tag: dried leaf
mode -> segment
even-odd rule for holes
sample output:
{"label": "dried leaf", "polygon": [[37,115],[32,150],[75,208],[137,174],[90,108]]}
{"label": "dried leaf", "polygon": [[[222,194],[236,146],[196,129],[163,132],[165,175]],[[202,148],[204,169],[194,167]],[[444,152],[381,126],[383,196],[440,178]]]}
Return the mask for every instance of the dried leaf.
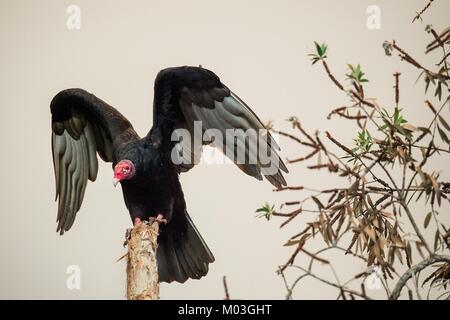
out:
{"label": "dried leaf", "polygon": [[423,246],[422,242],[420,241],[416,241],[416,247],[418,252],[422,258],[423,259],[425,259],[425,256],[423,252],[421,247]]}
{"label": "dried leaf", "polygon": [[311,233],[306,233],[298,240],[288,240],[288,242],[283,245],[286,246],[290,246],[298,244],[300,246],[298,247],[303,247],[303,246],[308,238],[311,236]]}
{"label": "dried leaf", "polygon": [[409,269],[410,267],[411,269],[412,259],[412,251],[411,246],[409,242],[408,241],[405,249],[406,255],[406,261]]}
{"label": "dried leaf", "polygon": [[382,253],[383,251],[379,244],[380,243],[376,243],[373,247],[372,249],[375,256],[376,256],[377,260],[380,264],[384,264],[385,262],[382,256]]}
{"label": "dried leaf", "polygon": [[418,128],[408,123],[406,123],[402,125],[402,128],[410,131],[418,131]]}
{"label": "dried leaf", "polygon": [[425,218],[424,223],[424,228],[426,229],[428,226],[432,216],[432,212],[429,212]]}
{"label": "dried leaf", "polygon": [[445,128],[446,130],[450,131],[450,127],[449,125],[444,118],[440,115],[438,117],[441,123]]}
{"label": "dried leaf", "polygon": [[401,253],[401,251],[396,248],[394,249],[395,251],[395,255],[396,255],[398,260],[399,260],[402,265],[403,265],[403,259]]}
{"label": "dried leaf", "polygon": [[312,199],[317,205],[319,209],[320,210],[324,209],[324,206],[323,205],[317,197],[313,196],[311,197]]}
{"label": "dried leaf", "polygon": [[367,201],[370,207],[374,209],[375,208],[371,198],[369,194],[368,194],[366,198]]}
{"label": "dried leaf", "polygon": [[440,237],[439,230],[437,230],[435,234],[434,243],[434,251],[437,251],[438,248],[440,243]]}
{"label": "dried leaf", "polygon": [[440,127],[441,126],[437,126],[438,131],[441,138],[445,143],[450,144],[450,143],[449,139],[447,135]]}
{"label": "dried leaf", "polygon": [[397,148],[396,149],[398,154],[403,161],[407,160],[406,159],[406,156],[404,150],[402,146],[397,146]]}
{"label": "dried leaf", "polygon": [[442,200],[441,197],[442,199],[442,194],[441,190],[437,190],[436,192],[436,196],[438,203],[438,204],[440,208]]}
{"label": "dried leaf", "polygon": [[377,240],[376,233],[374,229],[369,227],[366,227],[365,230],[364,230],[367,235],[372,241],[376,242]]}
{"label": "dried leaf", "polygon": [[395,249],[394,247],[390,247],[388,253],[388,263],[392,265],[393,263],[394,265],[395,259]]}

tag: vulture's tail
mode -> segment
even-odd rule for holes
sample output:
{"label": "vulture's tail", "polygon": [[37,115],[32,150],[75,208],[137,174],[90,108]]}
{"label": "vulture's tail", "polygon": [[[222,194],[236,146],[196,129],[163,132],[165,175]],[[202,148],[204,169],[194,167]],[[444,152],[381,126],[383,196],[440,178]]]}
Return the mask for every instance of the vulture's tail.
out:
{"label": "vulture's tail", "polygon": [[189,278],[198,279],[207,274],[208,270],[208,264],[214,262],[214,257],[202,237],[193,223],[189,215],[185,213],[187,225],[181,233],[179,228],[171,227],[170,223],[162,228],[158,240],[158,246],[157,253],[159,280],[161,282],[170,282],[175,281],[183,283]]}

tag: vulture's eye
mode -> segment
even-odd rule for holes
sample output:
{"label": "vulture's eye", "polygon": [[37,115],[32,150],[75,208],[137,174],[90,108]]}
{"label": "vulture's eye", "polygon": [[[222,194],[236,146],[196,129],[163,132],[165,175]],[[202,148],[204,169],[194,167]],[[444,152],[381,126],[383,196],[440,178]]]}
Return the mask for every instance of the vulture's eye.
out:
{"label": "vulture's eye", "polygon": [[131,168],[126,167],[124,168],[123,169],[123,173],[129,173],[130,169]]}

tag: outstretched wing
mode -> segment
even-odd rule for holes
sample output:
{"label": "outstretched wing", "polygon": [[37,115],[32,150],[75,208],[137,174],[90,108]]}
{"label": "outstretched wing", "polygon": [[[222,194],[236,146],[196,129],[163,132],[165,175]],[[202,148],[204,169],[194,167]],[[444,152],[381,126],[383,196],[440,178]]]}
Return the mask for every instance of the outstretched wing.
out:
{"label": "outstretched wing", "polygon": [[[186,171],[192,168],[199,161],[203,145],[209,144],[220,149],[245,173],[261,180],[263,175],[275,186],[280,189],[286,182],[281,171],[288,172],[283,162],[278,155],[279,148],[256,114],[235,94],[227,88],[213,72],[200,67],[185,67],[163,69],[158,75],[155,82],[154,117],[154,126],[149,136],[160,134],[167,139],[177,140],[181,136],[180,143],[176,144],[176,152],[172,152],[172,160],[179,164],[180,171]],[[190,139],[183,134],[186,130],[190,134]],[[201,130],[195,130],[200,126]]]}
{"label": "outstretched wing", "polygon": [[130,139],[138,138],[136,134],[128,120],[115,109],[103,101],[82,89],[68,89],[60,92],[52,99],[50,107],[52,115],[52,148],[56,185],[56,199],[58,199],[57,231],[61,234],[69,230],[82,203],[88,179],[95,182],[98,169],[97,152],[104,161],[113,162],[113,147]]}

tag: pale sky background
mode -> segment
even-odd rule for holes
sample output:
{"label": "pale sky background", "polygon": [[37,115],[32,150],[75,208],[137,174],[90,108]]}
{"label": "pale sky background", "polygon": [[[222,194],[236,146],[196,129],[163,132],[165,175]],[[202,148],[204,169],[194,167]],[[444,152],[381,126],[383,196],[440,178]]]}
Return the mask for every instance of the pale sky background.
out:
{"label": "pale sky background", "polygon": [[[395,57],[385,57],[382,47],[383,41],[395,39],[418,59],[431,66],[437,56],[426,57],[423,49],[432,37],[424,33],[425,24],[431,21],[437,31],[449,25],[450,0],[438,0],[424,16],[426,22],[410,24],[414,14],[426,4],[425,0],[369,1],[364,0],[326,1],[205,1],[96,1],[78,0],[0,1],[0,106],[1,110],[0,145],[2,164],[2,176],[0,210],[0,298],[77,299],[123,299],[125,294],[125,262],[114,262],[126,252],[122,246],[125,231],[131,223],[119,188],[113,189],[111,165],[101,162],[97,181],[88,185],[83,205],[71,230],[62,237],[56,233],[56,206],[50,140],[50,101],[57,92],[68,87],[82,87],[114,106],[130,120],[139,134],[146,135],[152,123],[153,82],[158,70],[171,66],[200,64],[218,74],[222,81],[248,103],[263,120],[273,119],[277,127],[288,129],[287,118],[295,114],[308,129],[328,129],[350,144],[355,134],[343,121],[326,121],[328,111],[346,103],[346,98],[338,93],[319,65],[312,67],[306,54],[311,52],[314,40],[329,43],[329,64],[340,79],[344,79],[347,63],[360,63],[370,81],[366,88],[366,95],[379,98],[380,105],[393,107],[393,72],[401,71],[402,103],[409,121],[421,123],[430,116],[423,105],[423,83],[414,84],[418,72]],[[243,299],[284,298],[285,291],[282,279],[275,274],[277,267],[288,259],[292,249],[281,246],[290,236],[304,227],[305,220],[299,219],[285,230],[279,230],[280,220],[255,219],[254,211],[266,201],[273,203],[304,198],[304,194],[273,193],[269,182],[259,182],[243,174],[233,165],[199,166],[181,177],[189,212],[216,258],[205,278],[180,284],[161,284],[161,299],[223,299],[222,275],[227,275],[231,297]],[[288,183],[322,188],[329,177],[326,173],[320,176],[301,165],[289,166]],[[309,279],[293,293],[299,299],[336,298],[337,291]],[[81,290],[69,290],[66,286],[66,270],[71,264],[81,267]],[[66,29],[67,7],[72,4],[81,7],[81,30]],[[373,4],[381,8],[381,30],[368,30],[366,8]],[[282,158],[299,156],[307,152],[281,139]],[[361,266],[338,257],[336,267],[350,273],[361,271]],[[296,279],[293,274],[288,274],[289,280]],[[330,279],[329,270],[324,273]]]}

